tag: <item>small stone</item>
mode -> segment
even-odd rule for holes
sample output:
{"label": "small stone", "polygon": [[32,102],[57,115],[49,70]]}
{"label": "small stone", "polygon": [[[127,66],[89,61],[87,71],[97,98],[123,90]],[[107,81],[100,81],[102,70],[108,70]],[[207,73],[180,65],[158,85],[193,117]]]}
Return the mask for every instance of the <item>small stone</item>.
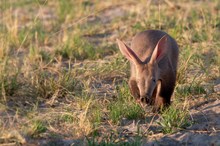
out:
{"label": "small stone", "polygon": [[219,93],[220,93],[220,84],[218,84],[214,86],[214,92]]}

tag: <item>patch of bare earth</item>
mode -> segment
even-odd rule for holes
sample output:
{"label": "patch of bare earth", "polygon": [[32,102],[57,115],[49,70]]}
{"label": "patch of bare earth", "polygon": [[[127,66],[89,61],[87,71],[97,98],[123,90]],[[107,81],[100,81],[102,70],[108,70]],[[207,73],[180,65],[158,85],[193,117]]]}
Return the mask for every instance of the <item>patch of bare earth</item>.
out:
{"label": "patch of bare earth", "polygon": [[[103,133],[103,137],[108,134],[114,132],[117,137],[131,140],[137,135],[139,130],[141,129],[143,135],[146,135],[146,138],[143,138],[143,145],[155,145],[153,146],[162,145],[167,145],[171,146],[178,145],[198,145],[202,146],[211,145],[220,145],[220,103],[219,94],[220,88],[218,83],[214,88],[215,96],[214,98],[206,99],[202,97],[200,99],[202,100],[196,99],[197,103],[191,107],[190,111],[190,115],[193,122],[192,125],[176,133],[166,135],[160,132],[160,127],[156,123],[158,119],[158,115],[150,114],[149,111],[144,119],[136,121],[132,120],[122,119],[120,126],[117,126],[106,123],[100,127],[99,132]],[[4,140],[6,144],[16,145],[17,143],[12,141],[14,139],[20,143],[38,145],[61,145],[65,146],[74,144],[79,145],[85,143],[86,139],[82,138],[76,139],[68,136],[64,136],[59,138],[32,139],[24,136],[17,131],[12,131],[4,135],[0,139],[0,143]],[[113,75],[111,76],[107,76],[99,79],[93,78],[90,85],[91,87],[89,92],[94,95],[98,97],[103,97],[110,96],[115,94],[115,85],[120,83],[116,83],[115,80],[121,83],[121,76],[117,75]],[[114,19],[118,17],[122,17],[126,14],[126,10],[122,7],[118,6],[107,9],[102,12],[102,15],[90,18],[88,23],[95,23],[99,21],[106,25]],[[107,32],[109,31],[98,34],[92,35],[85,35],[85,38],[96,44],[105,41],[113,41],[117,36],[117,32]],[[56,17],[52,15],[51,16],[51,12],[43,9],[42,13],[45,15],[39,15],[39,19],[48,19]],[[0,116],[5,116],[6,117],[11,115],[5,115],[4,111],[0,111]],[[53,127],[51,129],[57,132],[59,129],[52,129]],[[62,135],[62,130],[59,131]],[[45,107],[39,107],[40,109]],[[100,137],[101,142],[102,137]],[[96,64],[99,62],[95,62]]]}
{"label": "patch of bare earth", "polygon": [[215,146],[220,145],[220,100],[218,99],[216,100],[212,100],[208,102],[205,102],[205,104],[195,108],[191,109],[190,112],[191,117],[193,120],[193,124],[189,127],[183,130],[173,134],[167,135],[159,135],[153,136],[150,141],[144,145],[155,145],[153,146],[162,145],[167,145],[171,146],[180,145],[187,145],[191,146],[198,145],[202,146],[213,145]]}

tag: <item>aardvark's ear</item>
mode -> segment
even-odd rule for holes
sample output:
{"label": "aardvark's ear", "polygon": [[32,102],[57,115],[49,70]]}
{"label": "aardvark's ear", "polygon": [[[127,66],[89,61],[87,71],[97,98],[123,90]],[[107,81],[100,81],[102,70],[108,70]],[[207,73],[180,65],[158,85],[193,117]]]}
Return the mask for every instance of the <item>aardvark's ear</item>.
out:
{"label": "aardvark's ear", "polygon": [[119,48],[121,52],[128,60],[133,62],[135,65],[136,63],[136,65],[141,63],[141,60],[137,56],[132,49],[131,49],[123,42],[118,39],[117,40],[117,41]]}
{"label": "aardvark's ear", "polygon": [[168,36],[166,35],[164,35],[158,42],[152,54],[150,62],[153,63],[157,62],[157,63],[164,57],[167,52],[168,48],[167,50],[168,46],[168,42],[167,39],[168,41]]}

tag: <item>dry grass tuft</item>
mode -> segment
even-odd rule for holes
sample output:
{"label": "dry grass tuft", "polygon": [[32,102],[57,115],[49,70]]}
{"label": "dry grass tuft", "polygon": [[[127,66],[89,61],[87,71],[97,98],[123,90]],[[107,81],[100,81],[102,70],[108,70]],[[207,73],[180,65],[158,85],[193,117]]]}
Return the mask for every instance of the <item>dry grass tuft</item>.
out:
{"label": "dry grass tuft", "polygon": [[[94,145],[99,144],[108,145],[115,144],[140,145],[142,141],[147,141],[146,133],[152,136],[159,134],[177,132],[191,122],[188,111],[198,104],[219,99],[218,89],[220,70],[220,15],[219,2],[214,0],[208,1],[187,1],[182,2],[176,1],[131,1],[119,2],[114,0],[108,1],[65,1],[61,0],[55,1],[42,0],[36,1],[18,0],[0,1],[0,132],[0,144],[12,144],[16,145],[33,143],[42,145],[44,140],[50,145],[51,140],[59,140],[55,144],[60,144],[60,139],[72,139],[82,141],[87,137],[87,144]],[[173,106],[159,116],[163,117],[158,125],[156,117],[150,123],[151,127],[146,127],[149,118],[152,119],[149,111],[144,111],[140,106],[136,104],[131,96],[126,82],[129,75],[129,64],[118,51],[115,40],[119,38],[125,40],[128,44],[135,34],[146,29],[160,29],[166,31],[177,40],[180,48],[180,56],[177,83],[173,100]],[[132,129],[132,121],[136,124],[139,130]]]}

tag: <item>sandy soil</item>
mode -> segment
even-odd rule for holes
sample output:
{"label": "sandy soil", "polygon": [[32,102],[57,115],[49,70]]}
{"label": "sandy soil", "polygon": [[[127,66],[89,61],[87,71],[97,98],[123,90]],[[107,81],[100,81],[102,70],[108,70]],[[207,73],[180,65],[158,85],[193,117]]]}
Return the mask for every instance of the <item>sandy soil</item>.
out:
{"label": "sandy soil", "polygon": [[[216,146],[220,145],[220,102],[219,98],[220,84],[218,83],[213,90],[217,94],[215,98],[205,99],[204,102],[199,102],[196,106],[192,106],[190,110],[191,119],[193,120],[193,124],[185,129],[176,133],[170,134],[165,135],[160,133],[151,135],[145,140],[143,145],[148,146],[154,146],[165,145],[174,146],[179,145],[196,146],[194,145],[203,146],[208,146],[206,145]],[[127,14],[126,8],[122,7],[118,7],[105,10],[103,13],[95,18],[88,20],[92,23],[96,23],[94,22],[99,21],[106,24],[110,22],[115,18],[120,17]],[[54,141],[43,140],[39,140],[37,143],[35,139],[32,144],[47,145],[54,144],[66,146],[75,143],[75,145],[81,145],[84,139],[72,140],[62,140],[59,139]],[[137,131],[137,127],[135,122],[131,121],[126,122],[121,127],[117,127],[117,129],[121,129],[121,131],[125,131],[131,135]],[[96,43],[102,42],[102,38],[111,37],[117,34],[113,32],[112,34],[108,34],[101,36],[90,36],[87,38]],[[7,137],[13,137],[14,135],[21,141],[26,141],[26,139],[17,133],[12,131],[12,133]],[[144,129],[142,130],[146,130],[150,128],[153,130],[154,127],[150,127],[144,123],[139,125]],[[47,19],[46,16],[40,19]],[[31,139],[28,143],[32,143]],[[45,11],[45,13],[51,13],[46,11]],[[51,16],[52,18],[56,16]]]}

